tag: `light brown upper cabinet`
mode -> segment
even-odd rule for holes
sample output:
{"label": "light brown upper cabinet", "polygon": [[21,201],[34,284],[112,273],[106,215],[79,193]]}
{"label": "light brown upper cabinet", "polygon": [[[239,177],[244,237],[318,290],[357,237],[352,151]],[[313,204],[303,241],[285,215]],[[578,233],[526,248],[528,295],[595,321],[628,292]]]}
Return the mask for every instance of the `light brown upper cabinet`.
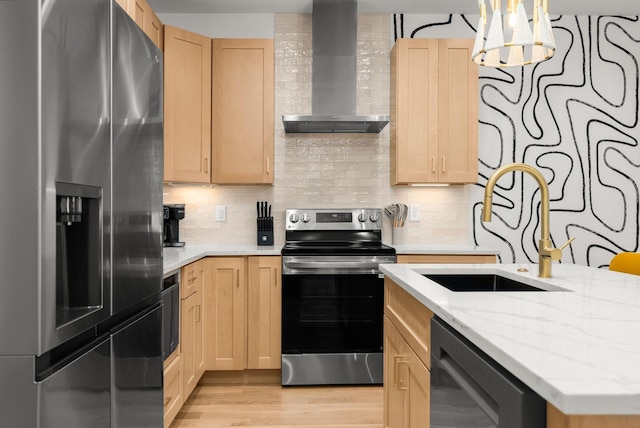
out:
{"label": "light brown upper cabinet", "polygon": [[213,39],[212,106],[212,182],[218,184],[272,184],[274,180],[274,49],[273,39]]}
{"label": "light brown upper cabinet", "polygon": [[164,63],[164,182],[210,183],[211,175],[211,38],[167,25],[164,29],[165,42]]}
{"label": "light brown upper cabinet", "polygon": [[146,0],[116,0],[117,2],[138,25],[161,50],[163,50],[163,28],[162,23]]}
{"label": "light brown upper cabinet", "polygon": [[473,183],[477,182],[478,98],[478,67],[470,61],[473,39],[398,39],[391,53],[391,184],[452,183]]}

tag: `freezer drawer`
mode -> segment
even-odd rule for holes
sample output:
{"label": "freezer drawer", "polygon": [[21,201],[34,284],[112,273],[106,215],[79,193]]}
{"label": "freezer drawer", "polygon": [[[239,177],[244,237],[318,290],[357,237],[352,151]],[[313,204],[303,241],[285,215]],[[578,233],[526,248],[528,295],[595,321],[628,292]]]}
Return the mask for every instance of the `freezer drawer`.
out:
{"label": "freezer drawer", "polygon": [[79,357],[71,356],[68,363],[63,363],[58,367],[53,367],[42,375],[42,379],[38,385],[38,393],[40,405],[40,428],[50,427],[55,428],[63,427],[68,428],[107,428],[111,427],[110,406],[110,340],[108,336],[101,341],[86,348],[85,352],[79,352]]}
{"label": "freezer drawer", "polygon": [[127,321],[112,333],[112,353],[111,357],[112,371],[112,426],[119,428],[136,428],[151,427],[155,428],[163,426],[163,388],[162,329],[162,308],[159,303],[151,309]]}

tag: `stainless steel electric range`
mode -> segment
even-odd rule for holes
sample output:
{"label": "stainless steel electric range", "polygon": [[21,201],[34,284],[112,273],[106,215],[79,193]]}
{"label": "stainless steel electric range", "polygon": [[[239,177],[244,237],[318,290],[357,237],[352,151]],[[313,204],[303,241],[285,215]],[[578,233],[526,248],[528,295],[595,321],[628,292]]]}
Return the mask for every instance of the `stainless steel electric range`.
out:
{"label": "stainless steel electric range", "polygon": [[396,262],[395,249],[381,243],[382,209],[290,209],[286,211],[286,240],[282,253],[282,385],[350,384],[381,384],[383,365],[383,331],[384,279],[378,268],[379,264]]}

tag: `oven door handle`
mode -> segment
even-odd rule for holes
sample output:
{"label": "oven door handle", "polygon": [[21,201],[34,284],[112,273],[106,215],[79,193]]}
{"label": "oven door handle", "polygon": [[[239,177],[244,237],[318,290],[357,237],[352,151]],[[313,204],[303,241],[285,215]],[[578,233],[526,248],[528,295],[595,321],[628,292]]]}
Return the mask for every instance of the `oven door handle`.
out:
{"label": "oven door handle", "polygon": [[363,269],[375,269],[377,270],[380,263],[379,261],[364,262],[360,261],[356,262],[340,261],[330,261],[326,262],[316,261],[290,261],[284,263],[284,266],[291,269]]}

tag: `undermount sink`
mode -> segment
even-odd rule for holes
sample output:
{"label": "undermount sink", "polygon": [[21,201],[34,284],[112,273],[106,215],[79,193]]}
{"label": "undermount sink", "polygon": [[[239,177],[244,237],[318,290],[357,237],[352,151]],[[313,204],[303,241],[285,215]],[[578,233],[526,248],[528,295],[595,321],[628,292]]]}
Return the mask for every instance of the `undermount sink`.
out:
{"label": "undermount sink", "polygon": [[495,274],[425,274],[423,276],[452,291],[459,292],[497,292],[520,291],[547,291],[547,290],[526,284]]}

